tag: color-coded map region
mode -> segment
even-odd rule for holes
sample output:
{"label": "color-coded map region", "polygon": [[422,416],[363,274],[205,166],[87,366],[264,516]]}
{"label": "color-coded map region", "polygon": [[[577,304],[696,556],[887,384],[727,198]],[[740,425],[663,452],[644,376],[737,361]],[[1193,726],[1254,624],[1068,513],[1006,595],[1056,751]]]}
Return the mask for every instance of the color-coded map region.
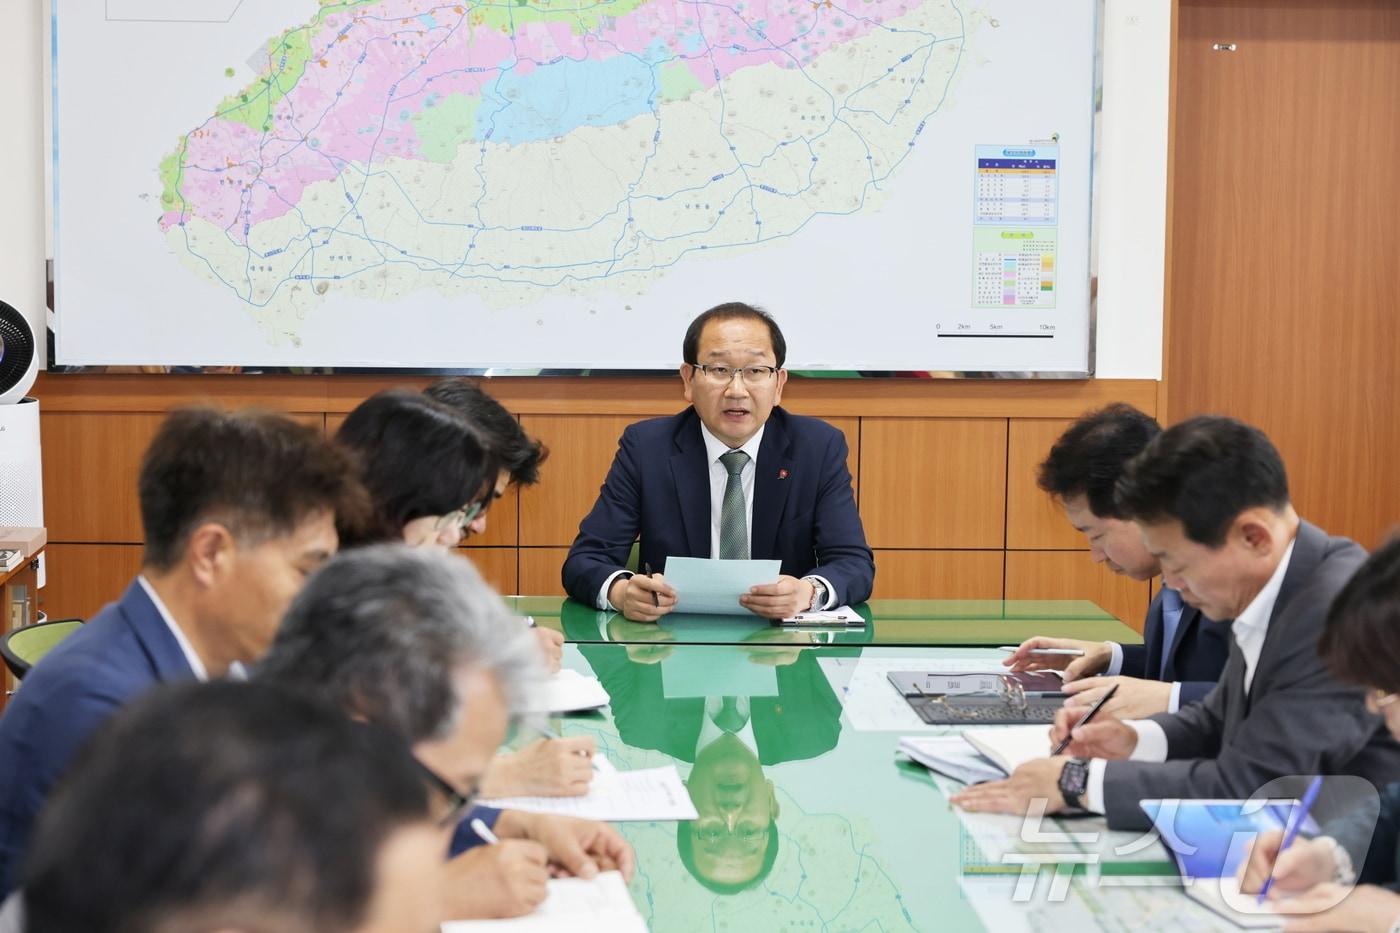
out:
{"label": "color-coded map region", "polygon": [[[185,266],[242,301],[276,342],[297,344],[302,320],[331,291],[383,303],[426,290],[476,296],[493,308],[527,305],[547,289],[583,294],[602,285],[639,292],[672,267],[710,253],[750,250],[792,236],[818,216],[858,214],[877,207],[964,67],[968,23],[956,0],[507,0],[456,4],[436,0],[323,0],[315,16],[268,40],[257,80],[212,106],[212,116],[177,140],[161,162],[160,230]],[[1028,291],[1017,268],[1017,305]],[[1015,244],[1018,258],[1040,241]]]}

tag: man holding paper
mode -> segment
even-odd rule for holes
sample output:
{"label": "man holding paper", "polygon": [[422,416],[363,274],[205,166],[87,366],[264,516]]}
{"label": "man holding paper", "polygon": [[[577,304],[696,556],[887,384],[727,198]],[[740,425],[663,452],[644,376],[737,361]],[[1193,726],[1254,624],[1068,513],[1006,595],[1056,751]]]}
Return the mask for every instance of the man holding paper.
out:
{"label": "man holding paper", "polygon": [[[686,332],[680,375],[689,409],[674,416],[629,425],[595,506],[583,522],[562,569],[563,584],[572,598],[601,609],[616,609],[632,620],[653,622],[675,609],[678,595],[659,572],[670,557],[778,560],[781,570],[775,581],[754,586],[740,596],[736,606],[771,619],[863,601],[870,596],[875,567],[854,502],[843,434],[818,419],[790,415],[779,406],[787,377],[783,334],[768,313],[736,301],[711,308],[695,319]],[[640,574],[624,569],[633,542],[640,538]]]}

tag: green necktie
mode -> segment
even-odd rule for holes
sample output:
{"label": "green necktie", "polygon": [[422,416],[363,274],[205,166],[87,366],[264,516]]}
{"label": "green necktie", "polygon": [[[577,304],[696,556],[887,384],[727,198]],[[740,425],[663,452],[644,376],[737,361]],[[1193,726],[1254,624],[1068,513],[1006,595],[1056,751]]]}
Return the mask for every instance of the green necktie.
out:
{"label": "green necktie", "polygon": [[731,696],[723,696],[721,703],[721,707],[715,714],[712,719],[716,726],[726,733],[732,734],[741,731],[749,719],[738,708],[737,697]]}
{"label": "green necktie", "polygon": [[719,544],[719,558],[747,560],[750,556],[745,503],[742,485],[741,472],[750,459],[748,454],[741,450],[732,450],[718,457],[728,474],[721,510]]}

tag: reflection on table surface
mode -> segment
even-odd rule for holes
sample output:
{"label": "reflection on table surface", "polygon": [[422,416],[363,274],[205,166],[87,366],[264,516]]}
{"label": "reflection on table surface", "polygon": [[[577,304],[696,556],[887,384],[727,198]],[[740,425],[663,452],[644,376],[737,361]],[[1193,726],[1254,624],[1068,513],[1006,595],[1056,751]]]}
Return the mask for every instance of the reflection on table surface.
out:
{"label": "reflection on table surface", "polygon": [[[1171,887],[1100,888],[1079,880],[1068,886],[1062,903],[1045,903],[1055,870],[1046,867],[1029,903],[1015,901],[1024,859],[1005,861],[992,849],[1024,853],[1020,819],[1001,817],[964,819],[945,802],[945,781],[895,757],[900,734],[946,731],[871,714],[899,715],[875,687],[893,663],[954,658],[1000,659],[1000,652],[972,649],[838,646],[815,649],[792,643],[797,633],[766,630],[738,645],[687,645],[664,641],[569,645],[564,666],[597,676],[613,698],[608,712],[564,717],[556,723],[566,735],[591,735],[617,768],[626,770],[676,764],[700,816],[692,822],[618,823],[637,851],[639,868],[631,892],[653,931],[942,931],[1026,929],[1179,929],[1183,919],[1201,929],[1231,929]],[[1153,875],[1160,884],[1174,874],[1157,842],[1105,833],[1095,845],[1123,850],[1103,875]],[[1089,823],[1063,824],[1081,834]]]}
{"label": "reflection on table surface", "polygon": [[[809,645],[860,645],[986,647],[1013,644],[1035,635],[1055,634],[1061,637],[1135,644],[1143,642],[1139,633],[1088,600],[882,600],[876,599],[854,607],[867,623],[860,629],[810,627],[782,632],[801,635],[790,643]],[[538,624],[562,631],[567,641],[578,643],[619,642],[693,644],[736,644],[758,639],[758,633],[776,629],[768,621],[743,612],[732,616],[668,615],[657,623],[633,623],[614,612],[601,612],[592,607],[563,597],[514,596],[505,598],[514,613],[532,616]]]}

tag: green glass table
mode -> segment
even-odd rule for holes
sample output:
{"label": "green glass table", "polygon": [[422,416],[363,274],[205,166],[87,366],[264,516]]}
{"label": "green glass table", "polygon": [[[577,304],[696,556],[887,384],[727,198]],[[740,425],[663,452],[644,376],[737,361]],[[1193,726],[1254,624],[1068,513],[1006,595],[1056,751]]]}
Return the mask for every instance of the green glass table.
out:
{"label": "green glass table", "polygon": [[603,612],[573,600],[560,597],[516,596],[505,598],[514,613],[533,617],[538,624],[561,631],[569,643],[611,643],[734,644],[773,641],[799,644],[982,647],[1016,644],[1038,634],[1097,641],[1110,640],[1123,644],[1142,644],[1141,635],[1089,600],[915,600],[875,599],[853,608],[866,620],[866,627],[856,630],[812,628],[795,630],[778,628],[751,614],[730,616],[668,615],[656,623],[634,623],[615,612]]}
{"label": "green glass table", "polygon": [[1026,833],[1019,818],[961,814],[946,803],[947,781],[896,757],[900,734],[940,732],[919,722],[892,691],[882,697],[878,687],[888,669],[957,657],[999,660],[1000,653],[983,649],[590,643],[566,646],[564,666],[598,677],[613,698],[603,712],[557,718],[555,725],[566,735],[590,735],[618,769],[676,765],[700,816],[696,821],[618,823],[638,854],[638,870],[630,892],[655,933],[706,931],[928,931],[1234,929],[1182,895],[1164,848],[1152,837],[1108,832],[1101,820],[1045,821]]}

